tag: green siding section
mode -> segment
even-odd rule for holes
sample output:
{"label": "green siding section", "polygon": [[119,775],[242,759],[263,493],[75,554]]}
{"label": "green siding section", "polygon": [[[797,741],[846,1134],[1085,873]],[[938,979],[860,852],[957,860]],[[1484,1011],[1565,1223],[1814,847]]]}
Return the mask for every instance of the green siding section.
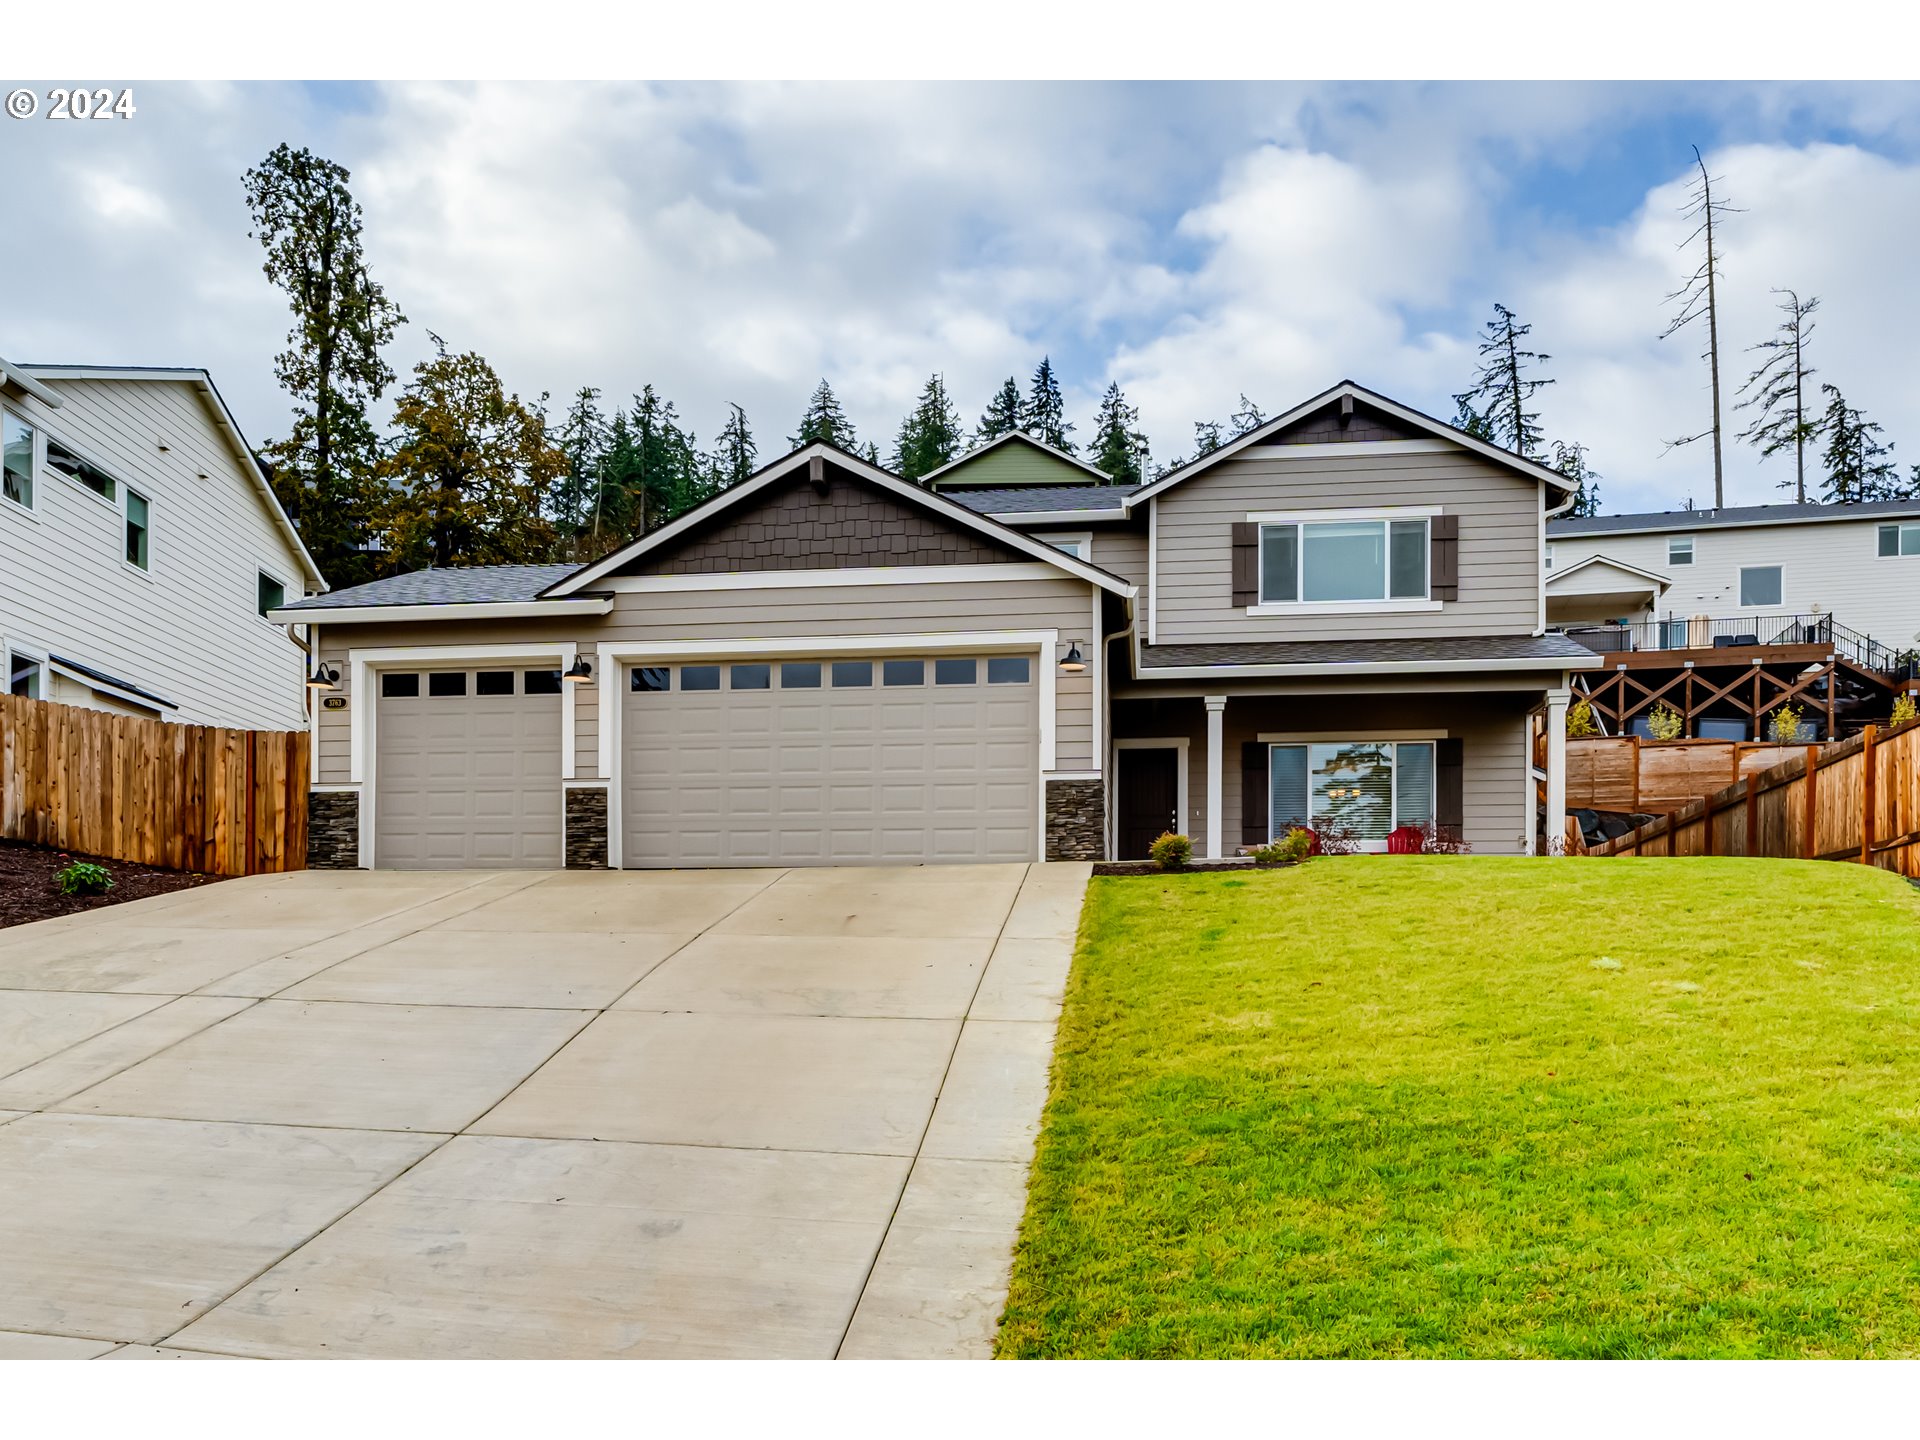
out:
{"label": "green siding section", "polygon": [[1093,474],[1058,458],[1038,446],[1014,439],[960,462],[933,481],[934,488],[991,486],[1020,487],[1060,484],[1082,486],[1101,483]]}

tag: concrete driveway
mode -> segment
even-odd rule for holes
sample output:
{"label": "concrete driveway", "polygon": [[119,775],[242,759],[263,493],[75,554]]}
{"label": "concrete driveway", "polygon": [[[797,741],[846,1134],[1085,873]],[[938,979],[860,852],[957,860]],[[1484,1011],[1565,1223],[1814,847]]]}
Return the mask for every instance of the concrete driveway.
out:
{"label": "concrete driveway", "polygon": [[0,933],[0,1356],[141,1358],[272,1357],[983,1357],[1001,1309],[1087,865],[996,865],[884,869],[525,874],[302,873],[244,879]]}

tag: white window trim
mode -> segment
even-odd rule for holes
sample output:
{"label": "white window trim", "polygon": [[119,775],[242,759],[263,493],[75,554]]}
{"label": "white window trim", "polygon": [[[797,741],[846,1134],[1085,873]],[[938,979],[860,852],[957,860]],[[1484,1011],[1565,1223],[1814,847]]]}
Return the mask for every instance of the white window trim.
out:
{"label": "white window trim", "polygon": [[[608,789],[608,865],[623,869],[623,789],[621,727],[625,689],[622,667],[652,662],[721,661],[803,655],[826,658],[915,651],[972,651],[983,654],[1025,653],[1034,655],[1038,695],[1037,855],[1045,856],[1046,782],[1056,774],[1057,686],[1060,631],[1046,630],[826,637],[728,638],[694,641],[602,642],[597,646],[598,720],[598,775]],[[573,776],[571,730],[569,726],[562,778]]]}
{"label": "white window trim", "polygon": [[[1113,745],[1116,751],[1131,750],[1171,749],[1176,751],[1177,810],[1180,817],[1180,833],[1185,833],[1192,818],[1189,795],[1190,738],[1186,737],[1134,738],[1115,739]],[[1120,799],[1118,795],[1119,767],[1116,760],[1114,771],[1116,798],[1109,828],[1108,853],[1111,857],[1116,851]]]}
{"label": "white window trim", "polygon": [[45,654],[36,655],[33,651],[16,647],[6,640],[0,637],[0,673],[7,677],[9,688],[5,693],[11,694],[11,678],[15,662],[19,660],[32,662],[38,667],[39,681],[39,699],[43,701],[50,699],[51,665]]}
{"label": "white window trim", "polygon": [[11,418],[31,431],[33,438],[31,454],[29,458],[31,495],[29,501],[25,503],[13,500],[0,493],[0,509],[9,510],[38,521],[38,503],[41,487],[41,472],[46,468],[44,463],[46,434],[44,427],[17,409],[0,408],[0,414]]}
{"label": "white window trim", "polygon": [[[595,583],[595,589],[618,593],[646,593],[869,586],[991,582],[1015,580],[1057,580],[1063,578],[1058,567],[1037,561],[972,565],[875,567],[647,576],[615,576]],[[578,603],[571,601],[533,602],[548,608],[535,613],[551,613],[551,606]]]}
{"label": "white window trim", "polygon": [[[1669,567],[1683,566],[1690,568],[1697,563],[1697,535],[1668,535],[1667,542],[1666,562]],[[1687,559],[1683,562],[1674,559],[1674,547],[1683,542],[1686,546]]]}
{"label": "white window trim", "polygon": [[[251,606],[255,619],[268,628],[280,633],[282,627],[268,618],[272,610],[265,614],[259,612],[258,597],[258,579],[263,576],[281,586],[283,607],[272,607],[276,609],[283,608],[285,604],[292,603],[293,591],[283,577],[271,565],[256,562],[256,587]],[[312,617],[317,621],[321,616],[317,614]]]}
{"label": "white window trim", "polygon": [[[1269,616],[1414,613],[1442,611],[1445,602],[1432,599],[1431,555],[1423,566],[1427,595],[1417,598],[1408,597],[1345,601],[1258,601],[1244,610],[1251,617]],[[1249,512],[1247,521],[1264,526],[1359,522],[1428,521],[1447,512],[1441,506],[1400,506],[1288,512]],[[1264,592],[1264,538],[1261,534],[1256,553],[1256,595]],[[1304,536],[1296,539],[1296,566],[1304,574]],[[1389,552],[1383,584],[1391,584]]]}
{"label": "white window trim", "polygon": [[[124,524],[124,497],[127,487],[117,468],[101,463],[83,448],[43,430],[37,448],[37,459],[40,467],[52,474],[60,474],[63,482],[71,485],[96,503],[122,514]],[[94,468],[108,475],[113,481],[116,493],[113,497],[104,496],[76,478],[54,469],[47,458],[47,444],[55,439],[61,447]],[[119,541],[124,548],[124,532]]]}
{"label": "white window trim", "polygon": [[[1920,560],[1920,549],[1911,554],[1905,553],[1900,548],[1904,542],[1902,532],[1909,528],[1920,531],[1920,520],[1894,520],[1876,522],[1874,533],[1874,548],[1876,561]],[[1896,552],[1891,555],[1879,554],[1879,532],[1890,527],[1896,531]]]}
{"label": "white window trim", "polygon": [[[118,508],[122,519],[118,539],[118,559],[123,567],[151,583],[155,583],[153,568],[155,557],[155,532],[154,521],[156,506],[150,494],[144,490],[137,491],[122,481],[116,481],[121,498]],[[126,530],[130,522],[129,499],[136,495],[147,504],[147,518],[144,526],[148,564],[143,567],[126,558]]]}
{"label": "white window trim", "polygon": [[[1436,818],[1432,823],[1437,827],[1438,781],[1439,768],[1437,742],[1448,737],[1444,733],[1402,732],[1389,733],[1348,731],[1339,734],[1308,737],[1270,738],[1263,734],[1256,738],[1268,746],[1268,780],[1269,812],[1267,826],[1270,843],[1273,839],[1274,819],[1271,813],[1272,751],[1276,746],[1301,746],[1315,744],[1372,743],[1414,743],[1434,745],[1434,807]],[[1389,804],[1390,830],[1400,826],[1398,808],[1399,766],[1396,752],[1391,770]],[[1360,842],[1360,853],[1385,853],[1388,841],[1384,838],[1377,842]],[[1312,804],[1313,774],[1309,755],[1308,786],[1308,826],[1313,825]]]}
{"label": "white window trim", "polygon": [[[430,666],[481,666],[490,661],[556,660],[561,671],[571,666],[578,650],[575,641],[544,643],[349,648],[345,665],[349,674],[349,781],[360,789],[358,849],[363,868],[375,868],[376,750],[376,717],[378,697],[372,678],[383,670]],[[575,752],[576,684],[561,683],[561,782],[575,778]]]}
{"label": "white window trim", "polygon": [[[1737,608],[1744,611],[1788,610],[1787,597],[1789,590],[1789,571],[1785,562],[1760,562],[1753,564],[1743,564],[1736,567],[1734,589]],[[1773,602],[1747,602],[1743,597],[1745,572],[1751,570],[1769,570],[1778,570],[1780,577],[1780,600]]]}

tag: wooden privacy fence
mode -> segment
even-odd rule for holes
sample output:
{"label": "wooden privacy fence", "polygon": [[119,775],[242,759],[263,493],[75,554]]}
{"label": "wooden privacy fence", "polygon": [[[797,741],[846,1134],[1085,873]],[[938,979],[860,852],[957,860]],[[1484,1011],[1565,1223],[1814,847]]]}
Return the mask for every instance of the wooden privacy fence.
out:
{"label": "wooden privacy fence", "polygon": [[1592,848],[1591,855],[1737,855],[1855,861],[1920,879],[1920,720],[1881,732],[1870,726],[1859,735],[1833,745],[1794,747],[1799,753],[1622,837]]}
{"label": "wooden privacy fence", "polygon": [[0,694],[0,837],[108,858],[229,877],[304,868],[307,840],[308,735],[303,732],[255,731],[170,723]]}
{"label": "wooden privacy fence", "polygon": [[1700,739],[1653,741],[1634,736],[1570,738],[1567,742],[1567,808],[1630,813],[1669,813],[1721,790],[1747,776],[1802,755],[1806,746]]}

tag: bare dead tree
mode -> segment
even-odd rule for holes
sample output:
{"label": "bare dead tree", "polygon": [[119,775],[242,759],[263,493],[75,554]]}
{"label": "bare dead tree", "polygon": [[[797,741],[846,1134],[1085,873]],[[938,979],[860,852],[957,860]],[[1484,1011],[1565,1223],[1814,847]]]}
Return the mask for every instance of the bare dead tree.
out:
{"label": "bare dead tree", "polygon": [[1759,413],[1739,437],[1759,447],[1763,460],[1792,445],[1796,462],[1795,490],[1798,503],[1806,503],[1806,446],[1819,432],[1818,422],[1808,416],[1805,384],[1816,372],[1806,361],[1806,344],[1817,326],[1809,319],[1819,306],[1818,296],[1803,301],[1791,289],[1775,289],[1772,293],[1788,297],[1777,306],[1786,316],[1772,337],[1748,348],[1767,356],[1740,387],[1736,410],[1758,407]]}
{"label": "bare dead tree", "polygon": [[1704,238],[1704,258],[1688,281],[1666,298],[1681,306],[1659,338],[1664,340],[1704,316],[1708,332],[1707,348],[1701,357],[1709,363],[1712,419],[1709,429],[1669,442],[1668,449],[1678,448],[1711,436],[1716,509],[1724,505],[1724,483],[1716,287],[1719,276],[1716,220],[1724,214],[1740,212],[1713,193],[1715,177],[1710,176],[1697,145],[1693,148],[1699,175],[1681,212],[1684,217],[1697,220],[1696,229],[1680,244],[1683,251]]}

